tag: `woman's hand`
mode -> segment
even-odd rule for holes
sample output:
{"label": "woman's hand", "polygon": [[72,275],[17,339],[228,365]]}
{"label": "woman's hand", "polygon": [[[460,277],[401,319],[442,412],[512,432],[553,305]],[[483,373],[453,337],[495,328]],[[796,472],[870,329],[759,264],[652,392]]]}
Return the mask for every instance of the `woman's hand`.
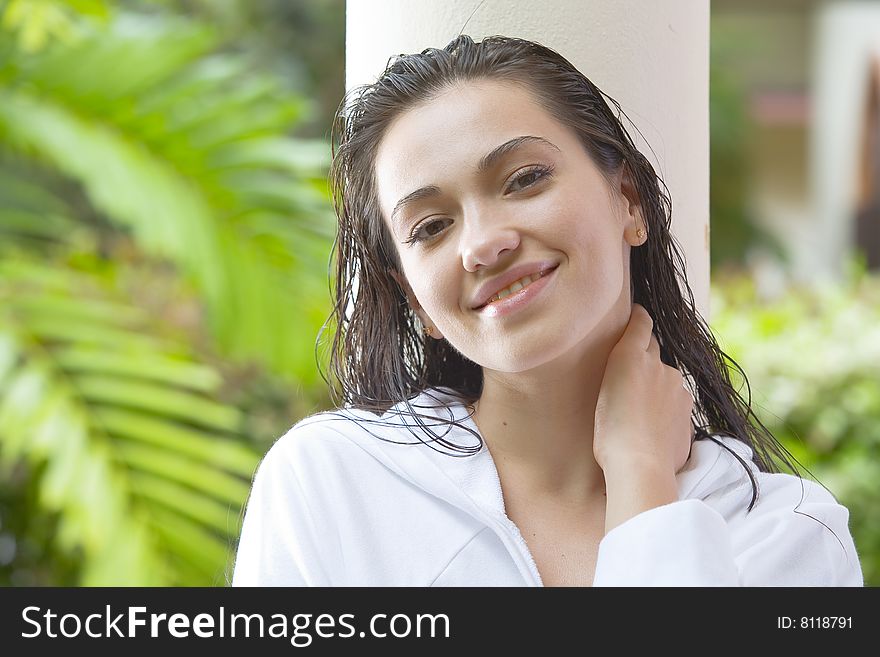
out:
{"label": "woman's hand", "polygon": [[682,372],[661,362],[658,340],[653,333],[653,320],[645,308],[638,304],[633,304],[629,322],[621,338],[610,353],[599,393],[595,416],[593,451],[597,462],[608,477],[609,472],[632,472],[633,467],[644,467],[673,475],[683,468],[689,456],[693,433],[691,418],[694,402],[692,395],[684,386]]}

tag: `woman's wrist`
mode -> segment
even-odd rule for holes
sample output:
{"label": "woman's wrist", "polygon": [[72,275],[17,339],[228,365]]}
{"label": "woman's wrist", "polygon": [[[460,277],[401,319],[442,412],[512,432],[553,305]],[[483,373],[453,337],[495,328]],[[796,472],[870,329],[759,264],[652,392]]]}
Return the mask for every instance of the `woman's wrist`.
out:
{"label": "woman's wrist", "polygon": [[678,500],[677,483],[673,469],[660,464],[653,460],[642,458],[630,458],[616,461],[604,469],[606,484],[606,515],[605,530],[606,534],[616,527],[643,512]]}

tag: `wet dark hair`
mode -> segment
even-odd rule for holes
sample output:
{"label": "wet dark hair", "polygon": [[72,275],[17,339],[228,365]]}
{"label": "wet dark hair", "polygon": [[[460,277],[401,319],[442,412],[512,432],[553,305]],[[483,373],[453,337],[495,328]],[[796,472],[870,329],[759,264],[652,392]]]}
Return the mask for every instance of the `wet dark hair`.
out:
{"label": "wet dark hair", "polygon": [[557,52],[530,41],[499,36],[488,37],[479,42],[461,34],[442,49],[430,48],[416,54],[395,56],[375,83],[353,89],[343,100],[334,123],[331,187],[339,224],[334,249],[336,276],[332,290],[334,309],[327,325],[334,328],[330,353],[331,390],[336,404],[382,414],[393,407],[410,416],[439,442],[455,448],[433,432],[438,418],[425,418],[409,402],[430,388],[448,387],[471,411],[482,390],[482,369],[445,341],[425,337],[404,292],[389,272],[401,272],[397,251],[379,209],[375,179],[375,163],[378,146],[392,121],[407,110],[425,103],[452,86],[468,81],[499,80],[521,85],[558,121],[574,130],[588,154],[606,178],[625,171],[636,188],[648,234],[647,242],[631,251],[630,266],[633,300],[645,307],[653,319],[663,362],[682,371],[694,392],[695,440],[711,439],[726,449],[743,465],[752,483],[751,511],[758,493],[756,480],[746,462],[714,436],[726,434],[748,445],[761,472],[778,472],[773,456],[799,476],[786,450],[751,411],[751,389],[745,402],[731,383],[729,366],[737,371],[748,388],[746,374],[720,347],[696,309],[682,254],[670,231],[671,203],[668,190],[646,157],[635,146],[621,121],[622,108]]}

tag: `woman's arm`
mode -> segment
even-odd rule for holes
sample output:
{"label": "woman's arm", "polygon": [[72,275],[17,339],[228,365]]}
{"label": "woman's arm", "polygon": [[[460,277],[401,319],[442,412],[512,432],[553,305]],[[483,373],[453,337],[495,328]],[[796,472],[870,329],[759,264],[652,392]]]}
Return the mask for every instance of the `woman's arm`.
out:
{"label": "woman's arm", "polygon": [[687,462],[694,436],[692,421],[694,401],[680,371],[662,362],[658,340],[652,331],[653,321],[643,306],[633,303],[629,321],[620,338],[609,354],[597,401],[593,438],[594,458],[605,474],[607,501],[606,532],[639,512],[676,500],[675,476]]}
{"label": "woman's arm", "polygon": [[631,459],[627,462],[616,462],[612,465],[607,465],[604,471],[606,483],[606,503],[605,534],[642,512],[673,502],[678,500],[676,478],[671,469],[657,464],[653,459]]}
{"label": "woman's arm", "polygon": [[760,496],[752,511],[746,514],[743,502],[747,502],[750,489],[747,478],[737,491],[720,491],[715,498],[682,500],[651,508],[611,528],[600,544],[593,586],[864,586],[858,556],[848,526],[849,511],[816,483],[785,474],[773,474],[762,477]]}
{"label": "woman's arm", "polygon": [[663,364],[650,315],[638,304],[633,304],[630,321],[608,359],[596,410],[593,450],[606,479],[606,533],[600,545],[593,585],[742,586],[760,585],[823,586],[862,585],[862,571],[848,527],[848,511],[818,485],[791,475],[760,475],[762,491],[753,510],[746,515],[747,501],[741,493],[751,481],[744,474],[739,487],[723,488],[698,499],[679,499],[676,476],[686,464],[694,444],[691,422],[694,400],[683,386],[680,371]]}

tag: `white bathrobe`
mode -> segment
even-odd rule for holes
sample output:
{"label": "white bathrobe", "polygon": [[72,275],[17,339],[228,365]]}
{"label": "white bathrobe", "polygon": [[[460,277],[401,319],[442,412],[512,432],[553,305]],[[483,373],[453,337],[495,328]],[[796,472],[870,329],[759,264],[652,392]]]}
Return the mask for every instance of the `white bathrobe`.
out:
{"label": "white bathrobe", "polygon": [[[404,426],[418,427],[412,418],[390,412],[380,418],[366,411],[349,410],[316,414],[300,421],[271,447],[257,470],[246,510],[232,581],[233,586],[542,586],[540,574],[518,527],[507,517],[497,470],[486,444],[476,454],[458,457],[416,427],[420,440]],[[641,513],[614,528],[600,542],[593,586],[863,586],[862,572],[848,525],[849,511],[819,484],[787,474],[760,473],[752,461],[752,451],[738,440],[718,436],[719,440],[742,457],[758,480],[759,497],[751,512],[745,513],[752,495],[750,480],[740,462],[713,440],[696,440],[686,466],[677,474],[678,500]],[[453,417],[477,432],[464,407],[439,388],[410,401],[422,413],[446,419]],[[451,427],[443,438],[458,445],[477,446],[477,439],[465,429]],[[448,430],[442,425],[433,427],[442,434]]]}

